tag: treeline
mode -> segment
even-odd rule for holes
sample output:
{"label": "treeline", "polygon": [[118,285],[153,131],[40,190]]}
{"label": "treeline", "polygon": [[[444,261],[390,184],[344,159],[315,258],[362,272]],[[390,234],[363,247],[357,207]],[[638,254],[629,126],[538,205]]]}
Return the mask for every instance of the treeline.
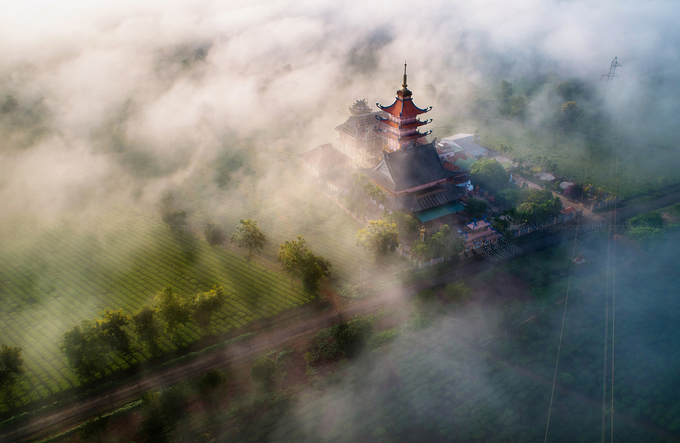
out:
{"label": "treeline", "polygon": [[180,331],[193,321],[205,335],[209,334],[213,314],[223,307],[226,297],[222,287],[215,286],[212,290],[185,296],[175,293],[171,287],[166,287],[156,295],[154,303],[141,307],[134,315],[126,315],[120,310],[115,311],[105,310],[99,318],[83,321],[64,334],[60,349],[66,356],[69,364],[80,380],[87,381],[101,377],[113,366],[117,355],[125,359],[132,359],[135,350],[134,339],[139,346],[156,355],[160,350],[159,344],[162,337],[162,328],[175,341],[179,340]]}
{"label": "treeline", "polygon": [[[512,84],[504,79],[500,83],[497,96],[498,100],[498,112],[500,116],[524,121],[527,117],[531,100],[539,88],[547,88],[548,106],[552,108],[552,121],[555,126],[562,129],[575,129],[582,123],[585,115],[583,103],[589,102],[593,94],[592,88],[579,78],[571,78],[550,86],[546,80],[543,84],[538,84],[527,89],[525,95],[515,95]],[[550,112],[545,114],[550,116]]]}
{"label": "treeline", "polygon": [[[133,352],[139,348],[155,355],[160,352],[160,342],[164,333],[169,335],[172,341],[179,342],[183,331],[192,323],[198,327],[203,335],[211,334],[212,317],[225,305],[226,296],[223,287],[215,285],[212,290],[188,295],[179,294],[170,287],[166,287],[156,295],[153,303],[143,306],[132,315],[126,315],[120,309],[116,311],[106,310],[93,320],[84,320],[65,333],[60,348],[66,356],[69,365],[80,380],[87,381],[102,377],[115,366],[117,356],[127,361],[134,359]],[[303,237],[299,235],[295,240],[282,243],[277,258],[286,274],[302,283],[304,290],[311,295],[316,295],[323,279],[330,276],[332,265],[329,260],[309,250]],[[257,252],[261,252],[268,239],[259,228],[256,220],[241,220],[240,225],[229,239],[232,243],[246,251],[246,259],[249,263]],[[216,229],[210,229],[206,234],[207,241],[215,246],[226,242],[226,237]]]}

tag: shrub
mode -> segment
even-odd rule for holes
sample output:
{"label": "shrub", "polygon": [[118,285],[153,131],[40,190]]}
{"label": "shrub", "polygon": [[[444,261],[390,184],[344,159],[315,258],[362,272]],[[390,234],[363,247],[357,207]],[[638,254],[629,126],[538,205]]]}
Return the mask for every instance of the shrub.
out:
{"label": "shrub", "polygon": [[269,389],[273,386],[274,379],[278,369],[276,363],[268,357],[262,357],[254,362],[251,368],[251,376],[254,381],[262,385],[265,389]]}
{"label": "shrub", "polygon": [[198,385],[200,391],[204,394],[223,385],[226,381],[226,376],[219,370],[214,370],[205,374],[199,381]]}
{"label": "shrub", "polygon": [[463,302],[467,300],[472,294],[472,290],[463,283],[454,283],[446,286],[445,291],[448,300],[452,302]]}

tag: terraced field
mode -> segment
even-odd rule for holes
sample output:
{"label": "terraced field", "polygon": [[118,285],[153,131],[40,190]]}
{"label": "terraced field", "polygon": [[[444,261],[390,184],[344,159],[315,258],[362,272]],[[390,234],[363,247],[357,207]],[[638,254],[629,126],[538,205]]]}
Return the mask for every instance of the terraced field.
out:
{"label": "terraced field", "polygon": [[[285,186],[277,187],[268,182],[260,187],[239,186],[225,190],[215,188],[212,169],[193,175],[175,194],[176,206],[189,212],[187,229],[173,232],[162,223],[155,207],[139,205],[112,206],[94,216],[62,220],[51,225],[19,230],[4,230],[0,238],[0,343],[22,347],[26,371],[19,386],[19,404],[26,404],[79,384],[58,347],[63,333],[84,319],[92,319],[105,309],[122,309],[127,315],[149,302],[167,284],[183,295],[209,289],[216,284],[224,287],[228,295],[226,306],[217,314],[213,327],[216,332],[224,332],[310,301],[298,285],[277,272],[276,253],[281,242],[302,234],[311,249],[331,259],[335,276],[341,279],[359,275],[371,266],[368,255],[355,245],[355,236],[360,224],[336,207],[311,184],[297,176],[295,158],[278,164],[284,171],[279,179]],[[256,218],[270,240],[263,255],[248,266],[238,250],[228,247],[210,248],[202,237],[202,225],[208,222],[219,222],[228,235],[242,218]],[[116,359],[117,368],[123,368],[151,357],[138,350],[130,360]],[[184,342],[190,342],[199,338],[198,328],[191,326],[184,333]],[[165,337],[161,345],[163,351],[175,349],[177,345]],[[387,261],[397,267],[404,263],[394,258]],[[31,225],[32,220],[23,220],[16,225]]]}
{"label": "terraced field", "polygon": [[[223,248],[210,248],[205,241],[185,233],[174,233],[150,218],[119,208],[81,225],[76,222],[60,228],[3,237],[0,242],[0,342],[22,347],[27,372],[21,383],[21,404],[41,398],[78,384],[58,348],[62,334],[83,319],[91,319],[104,309],[121,309],[128,314],[151,301],[156,293],[168,284],[180,293],[189,294],[208,289],[217,284],[224,287],[228,295],[227,302],[214,321],[214,330],[223,332],[245,325],[254,320],[279,313],[286,309],[304,304],[311,299],[287,278],[256,264],[249,265],[239,256]],[[116,362],[121,369],[150,356],[138,351],[130,362],[118,358]],[[185,341],[192,341],[199,338],[198,330],[192,326],[186,332]],[[161,346],[164,351],[177,346],[166,339]],[[107,225],[109,230],[95,231]]]}

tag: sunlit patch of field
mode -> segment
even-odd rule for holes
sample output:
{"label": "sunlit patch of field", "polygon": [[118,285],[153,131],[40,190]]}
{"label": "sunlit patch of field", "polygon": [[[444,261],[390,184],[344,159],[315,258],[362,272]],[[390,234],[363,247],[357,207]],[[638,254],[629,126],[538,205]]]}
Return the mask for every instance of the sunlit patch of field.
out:
{"label": "sunlit patch of field", "polygon": [[[0,239],[0,343],[22,347],[26,371],[19,385],[20,405],[58,392],[78,384],[58,347],[63,333],[84,319],[92,319],[105,309],[121,309],[128,314],[151,302],[158,291],[169,285],[183,295],[211,289],[215,284],[224,287],[228,301],[214,319],[214,332],[225,332],[311,301],[290,279],[257,263],[247,264],[242,257],[225,248],[211,248],[203,239],[184,232],[172,232],[154,218],[122,207],[117,207],[99,215],[95,219],[64,221],[64,226],[33,232],[15,232]],[[115,369],[122,369],[152,356],[138,348],[131,359],[115,358]],[[183,342],[192,342],[200,337],[198,329],[191,324],[183,333]],[[165,337],[160,345],[163,351],[175,350],[178,346]]]}

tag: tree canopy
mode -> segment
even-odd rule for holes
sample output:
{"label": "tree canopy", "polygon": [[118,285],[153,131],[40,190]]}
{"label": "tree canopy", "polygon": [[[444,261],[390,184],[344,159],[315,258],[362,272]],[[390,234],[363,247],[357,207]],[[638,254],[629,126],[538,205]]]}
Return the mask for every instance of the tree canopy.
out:
{"label": "tree canopy", "polygon": [[410,215],[398,210],[391,213],[388,213],[386,209],[383,214],[383,219],[390,223],[396,224],[398,232],[415,232],[418,227],[418,222]]}
{"label": "tree canopy", "polygon": [[216,246],[224,244],[226,241],[226,236],[224,232],[219,225],[208,223],[205,227],[204,231],[204,235],[207,241],[210,246]]}
{"label": "tree canopy", "polygon": [[574,101],[570,101],[561,105],[560,109],[558,113],[557,120],[559,125],[566,128],[573,126],[576,122],[583,114],[583,112]]}
{"label": "tree canopy", "polygon": [[485,200],[481,199],[469,198],[467,201],[467,210],[471,216],[477,218],[481,218],[485,214],[487,210],[488,204]]}
{"label": "tree canopy", "polygon": [[574,100],[586,90],[585,84],[578,78],[572,78],[560,83],[556,87],[556,91],[562,98],[568,102]]}
{"label": "tree canopy", "polygon": [[186,324],[190,319],[189,300],[173,291],[172,287],[168,286],[157,294],[155,299],[158,307],[157,309],[158,313],[166,323],[166,331],[176,333],[179,327]]}
{"label": "tree canopy", "polygon": [[297,236],[296,240],[283,242],[280,247],[277,258],[286,273],[293,278],[299,279],[302,283],[305,291],[311,294],[316,294],[320,286],[322,278],[331,276],[331,262],[323,256],[313,254],[306,246],[306,242],[302,236]]}
{"label": "tree canopy", "polygon": [[537,225],[557,216],[562,209],[562,201],[557,197],[553,197],[553,193],[548,190],[540,190],[529,189],[520,191],[519,205],[516,209],[514,217],[517,220],[524,223],[529,223]]}
{"label": "tree canopy", "polygon": [[240,225],[233,234],[230,239],[231,243],[235,244],[239,248],[247,250],[246,259],[248,262],[253,258],[254,254],[262,251],[267,241],[265,234],[260,230],[257,224],[257,220],[245,219],[247,220],[240,220]]}
{"label": "tree canopy", "polygon": [[202,329],[205,334],[210,333],[211,316],[224,305],[226,297],[223,287],[214,286],[212,290],[195,294],[192,299],[192,316],[196,324]]}
{"label": "tree canopy", "polygon": [[266,389],[270,389],[273,384],[278,368],[276,362],[265,356],[255,361],[251,368],[251,376],[254,381],[262,385]]}
{"label": "tree canopy", "polygon": [[438,231],[423,241],[418,240],[412,244],[412,250],[418,257],[421,261],[425,261],[442,257],[446,258],[455,257],[463,251],[464,247],[463,241],[457,233],[453,233],[452,228],[447,225],[443,225]]}
{"label": "tree canopy", "polygon": [[21,357],[21,348],[3,345],[0,349],[0,392],[6,395],[10,393],[19,376],[24,372],[23,367],[23,360]]}
{"label": "tree canopy", "polygon": [[130,336],[125,328],[130,322],[130,317],[122,313],[120,309],[116,311],[105,310],[103,314],[103,320],[97,320],[99,326],[101,331],[103,341],[109,348],[115,351],[127,354],[131,353]]}
{"label": "tree canopy", "polygon": [[62,343],[60,348],[65,354],[70,365],[78,377],[83,380],[90,380],[105,372],[106,364],[106,358],[108,351],[106,344],[102,339],[101,330],[98,323],[88,320],[83,320],[80,325],[75,326],[64,334]]}
{"label": "tree canopy", "polygon": [[158,340],[160,333],[157,321],[155,319],[156,310],[152,306],[145,305],[138,310],[131,318],[134,330],[139,338],[153,354],[158,350]]}
{"label": "tree canopy", "polygon": [[367,227],[359,231],[357,235],[357,245],[365,248],[372,254],[373,259],[377,261],[379,257],[385,255],[388,249],[393,250],[399,245],[397,225],[383,220],[376,221],[372,220]]}
{"label": "tree canopy", "polygon": [[470,169],[471,179],[473,183],[478,184],[483,188],[492,192],[496,192],[507,187],[509,182],[509,176],[506,170],[500,163],[493,159],[488,159],[484,158],[474,163]]}

